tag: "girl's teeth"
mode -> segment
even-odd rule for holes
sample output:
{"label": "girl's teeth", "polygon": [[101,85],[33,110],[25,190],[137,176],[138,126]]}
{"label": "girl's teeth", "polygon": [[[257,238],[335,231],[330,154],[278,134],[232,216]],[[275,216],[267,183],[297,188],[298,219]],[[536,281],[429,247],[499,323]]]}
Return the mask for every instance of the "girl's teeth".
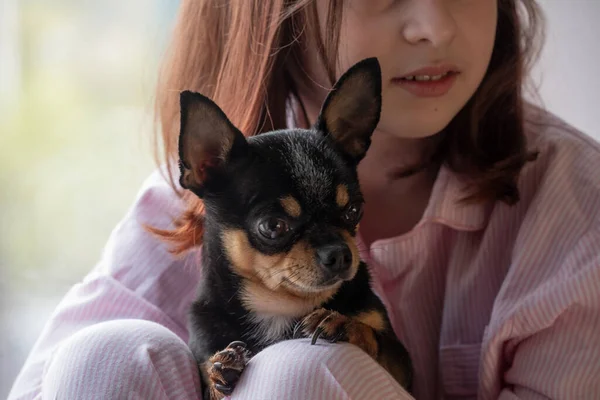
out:
{"label": "girl's teeth", "polygon": [[445,74],[441,74],[432,76],[427,75],[415,76],[408,76],[403,79],[410,81],[414,80],[419,81],[436,81],[441,79],[447,75],[449,74],[447,73],[443,73]]}

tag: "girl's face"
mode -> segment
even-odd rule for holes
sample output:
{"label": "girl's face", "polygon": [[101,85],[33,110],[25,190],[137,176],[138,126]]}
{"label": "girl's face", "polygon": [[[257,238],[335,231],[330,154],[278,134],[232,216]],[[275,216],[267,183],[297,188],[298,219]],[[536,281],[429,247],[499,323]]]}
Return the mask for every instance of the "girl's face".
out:
{"label": "girl's face", "polygon": [[[497,19],[497,0],[345,0],[340,36],[338,70],[340,74],[356,62],[368,57],[378,57],[382,68],[383,88],[383,102],[381,119],[377,130],[405,138],[423,138],[440,132],[469,100],[483,79],[490,60],[494,44]],[[317,0],[323,29],[329,0]],[[319,74],[309,62],[307,66],[319,78]]]}

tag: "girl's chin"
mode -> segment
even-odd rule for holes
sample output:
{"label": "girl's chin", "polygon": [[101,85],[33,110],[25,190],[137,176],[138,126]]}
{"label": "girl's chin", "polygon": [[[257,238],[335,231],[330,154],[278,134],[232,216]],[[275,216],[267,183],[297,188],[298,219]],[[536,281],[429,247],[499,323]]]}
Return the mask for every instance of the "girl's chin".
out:
{"label": "girl's chin", "polygon": [[448,124],[448,122],[436,124],[421,124],[414,122],[410,124],[393,123],[389,124],[392,128],[387,128],[388,123],[383,125],[380,123],[378,130],[383,133],[399,138],[408,139],[422,139],[434,137],[444,129]]}

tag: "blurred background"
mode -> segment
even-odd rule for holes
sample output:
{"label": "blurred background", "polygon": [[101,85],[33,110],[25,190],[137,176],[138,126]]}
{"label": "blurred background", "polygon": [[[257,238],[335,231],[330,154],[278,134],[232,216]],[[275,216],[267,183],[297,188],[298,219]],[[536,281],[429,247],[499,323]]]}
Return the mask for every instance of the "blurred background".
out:
{"label": "blurred background", "polygon": [[5,398],[16,375],[49,314],[70,286],[79,280],[97,262],[109,233],[124,215],[144,179],[154,167],[151,148],[153,92],[160,58],[164,51],[179,1],[167,0],[113,0],[93,1],[71,0],[0,0],[0,399]]}
{"label": "blurred background", "polygon": [[[110,232],[125,213],[144,179],[154,167],[151,154],[152,112],[153,91],[159,62],[164,50],[178,5],[175,0],[115,0],[93,1],[71,0],[0,0],[0,398],[5,398],[16,375],[50,313],[70,286],[81,279],[96,263]],[[598,49],[600,2],[593,0],[539,0],[548,18],[547,43],[534,75],[544,105],[575,126],[599,140],[600,80],[597,76],[600,54]]]}

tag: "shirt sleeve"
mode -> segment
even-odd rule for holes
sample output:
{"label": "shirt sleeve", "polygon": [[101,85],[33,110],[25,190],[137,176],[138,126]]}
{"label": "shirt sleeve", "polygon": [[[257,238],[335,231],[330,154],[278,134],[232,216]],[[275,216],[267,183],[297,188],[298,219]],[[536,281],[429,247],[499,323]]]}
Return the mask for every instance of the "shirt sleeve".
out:
{"label": "shirt sleeve", "polygon": [[[600,236],[597,229],[585,236],[566,261],[561,273],[553,282],[539,288],[532,296],[531,307],[525,306],[520,325],[528,323],[532,325],[549,318],[551,323],[543,329],[506,345],[505,350],[508,354],[512,353],[511,362],[503,377],[505,384],[500,393],[499,398],[504,400],[513,399],[590,399],[600,397]],[[521,330],[519,326],[515,326],[515,331]]]}
{"label": "shirt sleeve", "polygon": [[82,281],[72,287],[53,312],[28,357],[14,384],[9,399],[34,398],[39,395],[45,366],[62,342],[84,328],[107,321],[118,319],[141,319],[155,322],[166,327],[187,342],[186,316],[187,306],[193,298],[199,277],[197,262],[198,252],[190,252],[186,258],[174,258],[168,251],[167,246],[145,229],[143,223],[164,229],[171,226],[173,220],[183,208],[183,203],[157,170],[144,183],[133,205],[111,234],[99,262]]}

